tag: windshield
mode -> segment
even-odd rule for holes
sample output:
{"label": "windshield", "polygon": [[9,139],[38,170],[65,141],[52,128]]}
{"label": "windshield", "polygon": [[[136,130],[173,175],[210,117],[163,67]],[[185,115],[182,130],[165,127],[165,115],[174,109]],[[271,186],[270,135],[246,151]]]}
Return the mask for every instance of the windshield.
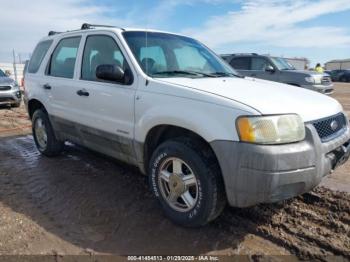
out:
{"label": "windshield", "polygon": [[228,66],[224,61],[203,45],[197,41],[187,37],[164,33],[137,31],[123,32],[124,37],[140,66],[146,74],[152,77],[188,77],[192,78],[197,77],[225,77],[238,75],[235,71]]}
{"label": "windshield", "polygon": [[6,75],[0,68],[0,77],[6,77]]}
{"label": "windshield", "polygon": [[286,59],[278,57],[271,57],[271,59],[279,70],[295,70],[294,66],[289,63]]}

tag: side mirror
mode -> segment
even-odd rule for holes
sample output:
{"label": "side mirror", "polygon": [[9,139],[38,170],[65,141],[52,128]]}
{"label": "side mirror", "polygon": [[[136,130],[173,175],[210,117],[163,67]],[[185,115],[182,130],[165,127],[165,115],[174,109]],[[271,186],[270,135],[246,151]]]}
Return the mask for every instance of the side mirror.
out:
{"label": "side mirror", "polygon": [[107,64],[103,64],[96,67],[96,77],[99,79],[110,81],[121,82],[125,81],[124,80],[124,76],[125,74],[122,68],[116,65]]}
{"label": "side mirror", "polygon": [[274,67],[270,65],[267,65],[265,69],[266,72],[274,73],[275,71]]}

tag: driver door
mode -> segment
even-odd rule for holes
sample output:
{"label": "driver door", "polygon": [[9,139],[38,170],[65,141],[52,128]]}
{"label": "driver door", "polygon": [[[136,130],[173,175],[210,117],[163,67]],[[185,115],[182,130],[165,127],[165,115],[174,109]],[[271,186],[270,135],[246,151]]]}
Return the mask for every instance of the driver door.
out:
{"label": "driver door", "polygon": [[266,68],[269,66],[275,68],[271,63],[270,61],[263,57],[252,57],[251,64],[251,76],[254,77],[266,80],[275,81],[279,81],[278,73],[276,69],[275,70],[274,72],[266,71]]}

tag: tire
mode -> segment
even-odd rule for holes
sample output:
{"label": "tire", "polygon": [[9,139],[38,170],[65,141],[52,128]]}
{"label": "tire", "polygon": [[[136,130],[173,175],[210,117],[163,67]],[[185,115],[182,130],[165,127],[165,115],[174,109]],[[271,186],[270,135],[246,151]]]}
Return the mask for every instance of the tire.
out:
{"label": "tire", "polygon": [[347,80],[345,76],[343,76],[340,78],[340,82],[347,82]]}
{"label": "tire", "polygon": [[63,149],[63,142],[57,140],[53,130],[52,126],[48,117],[47,113],[41,109],[39,109],[34,112],[32,119],[32,131],[34,139],[36,146],[40,153],[46,156],[51,157],[59,155]]}
{"label": "tire", "polygon": [[[163,143],[157,148],[153,154],[149,164],[149,179],[150,185],[154,194],[159,201],[162,208],[166,216],[175,223],[187,227],[197,227],[202,226],[213,220],[219,216],[224,208],[227,201],[222,177],[220,169],[216,159],[211,151],[199,143],[186,138],[181,138],[174,140],[170,140]],[[174,173],[174,166],[181,161],[181,172]],[[187,182],[192,181],[191,186],[183,185],[184,177]],[[189,196],[191,193],[192,200],[188,202]],[[172,171],[167,179],[168,170]],[[192,177],[193,175],[196,181],[195,186]],[[189,203],[193,204],[192,208]]]}

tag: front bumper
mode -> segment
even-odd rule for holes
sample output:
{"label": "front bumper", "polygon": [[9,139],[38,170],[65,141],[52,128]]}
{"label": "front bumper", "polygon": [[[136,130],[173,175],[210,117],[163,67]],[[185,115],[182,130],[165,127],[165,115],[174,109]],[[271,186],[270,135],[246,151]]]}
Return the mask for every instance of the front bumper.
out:
{"label": "front bumper", "polygon": [[12,89],[4,91],[0,91],[0,105],[2,105],[17,104],[21,102],[22,96],[21,92],[19,88],[12,88]]}
{"label": "front bumper", "polygon": [[224,179],[228,201],[231,206],[242,207],[251,206],[260,203],[265,203],[274,202],[290,198],[309,191],[320,183],[323,177],[331,173],[333,169],[347,161],[350,153],[350,131],[348,127],[342,135],[326,143],[322,143],[315,128],[311,124],[307,124],[306,129],[306,139],[301,142],[283,145],[260,145],[228,141],[212,141],[211,145],[218,159]]}
{"label": "front bumper", "polygon": [[321,85],[323,84],[316,85],[309,84],[305,85],[301,85],[301,87],[319,92],[323,94],[325,94],[329,95],[334,93],[334,86],[333,84],[327,85]]}

